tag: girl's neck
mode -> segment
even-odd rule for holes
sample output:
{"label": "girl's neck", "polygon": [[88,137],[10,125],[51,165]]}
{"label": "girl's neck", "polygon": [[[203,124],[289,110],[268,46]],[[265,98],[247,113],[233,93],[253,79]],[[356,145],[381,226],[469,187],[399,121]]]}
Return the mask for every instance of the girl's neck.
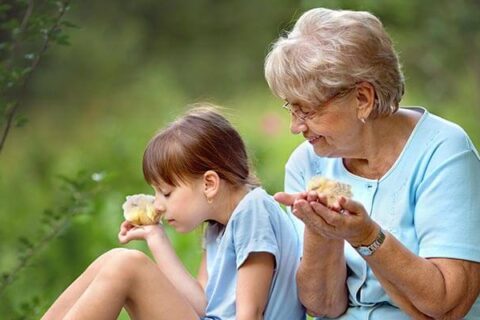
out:
{"label": "girl's neck", "polygon": [[245,185],[238,187],[233,187],[228,185],[222,181],[224,184],[215,198],[214,203],[214,208],[215,214],[214,220],[224,225],[226,225],[228,222],[235,209],[243,198],[251,189],[249,186]]}

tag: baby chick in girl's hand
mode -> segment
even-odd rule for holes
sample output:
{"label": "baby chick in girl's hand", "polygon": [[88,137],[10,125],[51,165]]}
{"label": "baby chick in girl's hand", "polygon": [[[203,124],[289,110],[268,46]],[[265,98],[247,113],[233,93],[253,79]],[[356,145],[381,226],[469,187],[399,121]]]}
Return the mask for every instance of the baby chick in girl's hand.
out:
{"label": "baby chick in girl's hand", "polygon": [[343,196],[350,199],[353,195],[350,185],[332,180],[326,178],[321,176],[315,176],[310,179],[307,185],[307,191],[314,191],[324,194],[327,198],[327,206],[332,207],[336,204],[341,196]]}
{"label": "baby chick in girl's hand", "polygon": [[122,207],[125,220],[126,220],[137,226],[142,225],[149,225],[161,223],[161,216],[159,212],[154,209],[154,203],[155,197],[150,195],[140,194],[132,195],[126,197],[126,201],[123,203]]}

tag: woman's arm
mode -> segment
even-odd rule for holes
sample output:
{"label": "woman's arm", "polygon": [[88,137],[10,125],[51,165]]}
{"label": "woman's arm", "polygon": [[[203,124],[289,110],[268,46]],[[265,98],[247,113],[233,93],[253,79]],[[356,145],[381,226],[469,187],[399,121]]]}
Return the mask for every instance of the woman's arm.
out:
{"label": "woman's arm", "polygon": [[[387,233],[385,241],[373,255],[364,257],[386,291],[399,306],[412,317],[420,319],[458,319],[466,315],[478,296],[480,289],[480,264],[463,260],[441,258],[427,259],[417,256],[410,251],[392,235]],[[340,203],[342,207],[347,210],[347,214],[339,214],[318,203],[311,203],[312,208],[325,222],[320,228],[333,236],[344,238],[354,246],[371,243],[380,228],[368,215],[360,203],[343,198]]]}
{"label": "woman's arm", "polygon": [[238,270],[238,275],[236,291],[236,320],[259,320],[263,319],[263,314],[267,303],[275,266],[275,260],[272,254],[264,252],[250,253],[248,257]]}
{"label": "woman's arm", "polygon": [[279,202],[293,208],[292,213],[305,223],[304,237],[303,256],[297,274],[297,283],[300,300],[307,310],[308,314],[315,316],[336,318],[345,312],[348,306],[348,295],[346,283],[347,274],[346,263],[344,255],[344,240],[324,236],[321,226],[325,223],[320,216],[315,213],[309,203],[309,201],[316,201],[318,196],[314,193],[307,194],[306,192],[295,194],[277,193],[274,198]]}
{"label": "woman's arm", "polygon": [[[395,302],[411,316],[417,319],[425,318],[444,319],[459,319],[464,317],[468,312],[477,298],[480,291],[480,263],[454,259],[436,258],[426,259],[416,256],[406,248],[392,235],[387,234],[385,241],[379,249],[372,255],[365,258],[385,290]],[[404,270],[411,270],[409,273]]]}
{"label": "woman's arm", "polygon": [[308,313],[314,316],[336,318],[345,312],[348,306],[348,295],[346,283],[347,274],[344,253],[344,239],[327,238],[321,231],[318,226],[324,223],[320,216],[316,215],[313,211],[307,200],[312,200],[311,197],[306,200],[297,200],[294,205],[293,213],[305,223],[304,240],[304,248],[303,255],[297,275],[297,281],[300,299],[306,308]]}
{"label": "woman's arm", "polygon": [[131,240],[140,239],[145,239],[150,250],[159,268],[180,293],[188,300],[199,316],[205,315],[205,310],[207,303],[207,299],[201,284],[189,273],[176,254],[167,236],[164,231],[162,225],[134,227],[127,222],[123,222],[119,235],[120,243],[126,243]]}
{"label": "woman's arm", "polygon": [[346,263],[343,253],[344,241],[327,239],[316,233],[307,225],[305,229],[304,238],[304,247],[303,256],[297,274],[297,283],[300,300],[307,310],[308,314],[319,317],[329,317],[334,318],[339,316],[345,312],[348,306],[348,296],[346,282]]}

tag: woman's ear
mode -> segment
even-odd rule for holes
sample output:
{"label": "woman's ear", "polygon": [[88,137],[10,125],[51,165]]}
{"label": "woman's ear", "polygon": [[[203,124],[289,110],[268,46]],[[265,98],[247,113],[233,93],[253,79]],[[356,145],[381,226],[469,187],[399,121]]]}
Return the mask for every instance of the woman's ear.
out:
{"label": "woman's ear", "polygon": [[358,119],[364,122],[369,116],[372,112],[375,104],[375,90],[372,84],[368,82],[361,82],[357,84],[356,96],[357,104],[357,115]]}
{"label": "woman's ear", "polygon": [[205,172],[203,176],[203,191],[207,199],[207,201],[211,202],[218,192],[220,184],[220,178],[218,174],[214,171],[212,170],[208,170],[210,171]]}

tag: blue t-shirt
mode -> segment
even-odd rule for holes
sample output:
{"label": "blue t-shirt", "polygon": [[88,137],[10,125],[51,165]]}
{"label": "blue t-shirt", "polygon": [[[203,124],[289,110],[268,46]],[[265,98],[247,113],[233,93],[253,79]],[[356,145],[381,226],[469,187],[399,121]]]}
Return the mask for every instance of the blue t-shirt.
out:
{"label": "blue t-shirt", "polygon": [[295,275],[299,262],[301,251],[299,236],[295,228],[292,216],[281,209],[274,199],[261,188],[255,188],[242,199],[232,214],[223,232],[219,234],[218,229],[213,225],[207,227],[205,234],[205,246],[207,258],[207,264],[208,280],[206,288],[208,303],[206,310],[206,316],[202,319],[231,320],[236,319],[236,291],[238,270],[252,252],[268,252],[274,256],[276,264],[264,316],[265,320],[305,320],[305,312],[298,299]]}
{"label": "blue t-shirt", "polygon": [[[384,176],[378,180],[367,179],[350,173],[344,166],[341,158],[323,158],[316,155],[311,145],[307,142],[300,145],[292,154],[286,166],[285,191],[291,193],[304,191],[311,176],[319,175],[352,185],[353,199],[362,203],[373,220],[395,237],[412,252],[422,257],[453,258],[480,262],[480,161],[478,153],[467,135],[459,126],[429,113],[424,108],[417,108],[413,110],[424,112],[396,162]],[[347,284],[349,296],[349,310],[338,319],[409,319],[387,295],[365,261],[347,242],[345,252],[348,270]],[[480,300],[478,299],[465,319],[480,319]],[[303,233],[303,223],[296,219],[299,232]]]}

